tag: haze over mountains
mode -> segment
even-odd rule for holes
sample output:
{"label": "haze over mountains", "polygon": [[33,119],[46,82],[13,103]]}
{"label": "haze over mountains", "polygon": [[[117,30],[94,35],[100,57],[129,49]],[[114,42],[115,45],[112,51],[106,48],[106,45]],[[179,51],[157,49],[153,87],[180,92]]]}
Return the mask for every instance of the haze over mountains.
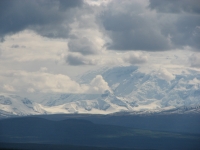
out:
{"label": "haze over mountains", "polygon": [[158,150],[200,150],[200,144],[200,9],[199,0],[66,0],[36,0],[32,1],[22,0],[0,0],[0,149],[48,150],[79,149],[103,150],[108,149],[147,150],[151,149]]}
{"label": "haze over mountains", "polygon": [[[200,9],[198,0],[187,0],[183,2],[179,0],[175,3],[169,0],[148,0],[144,1],[138,0],[69,0],[65,2],[61,0],[50,1],[46,0],[37,0],[33,2],[21,0],[17,1],[1,1],[0,34],[0,106],[1,116],[18,115],[69,113],[109,114],[119,112],[129,112],[135,114],[164,113],[194,113],[199,112],[200,74],[200,47],[199,43],[200,31]],[[91,72],[82,76],[78,79],[74,77],[91,69],[97,69],[97,71]],[[99,70],[102,66],[109,67]]]}
{"label": "haze over mountains", "polygon": [[162,69],[156,72],[155,70],[147,72],[142,71],[139,67],[133,66],[120,66],[122,67],[105,68],[100,71],[92,71],[81,76],[77,81],[83,85],[90,84],[95,80],[94,89],[98,88],[102,90],[102,93],[95,92],[91,93],[78,93],[74,94],[68,93],[57,94],[53,93],[47,93],[37,97],[33,98],[29,98],[18,95],[1,93],[0,98],[0,111],[2,117],[13,115],[24,115],[43,114],[66,113],[76,113],[99,114],[107,114],[119,112],[127,112],[135,114],[164,113],[200,113],[200,72],[196,70],[188,69],[183,70],[171,69],[169,73],[166,69]]}

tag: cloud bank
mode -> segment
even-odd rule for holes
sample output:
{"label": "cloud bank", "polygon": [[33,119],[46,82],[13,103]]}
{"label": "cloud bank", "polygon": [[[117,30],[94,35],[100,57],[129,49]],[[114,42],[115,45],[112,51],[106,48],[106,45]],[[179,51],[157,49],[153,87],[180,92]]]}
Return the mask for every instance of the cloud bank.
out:
{"label": "cloud bank", "polygon": [[[196,69],[200,68],[199,54],[200,50],[200,4],[198,0],[148,0],[144,1],[138,0],[65,0],[36,0],[32,1],[22,0],[0,0],[0,76],[1,90],[13,92],[19,91],[36,92],[86,92],[101,92],[108,88],[103,79],[99,76],[86,85],[82,85],[74,81],[74,76],[87,70],[105,66],[111,67],[112,66],[135,65],[151,70],[150,66],[158,66],[167,65],[173,68],[176,65],[182,68],[189,68]],[[174,75],[167,70],[160,70],[156,73],[160,78],[169,81],[174,79]]]}
{"label": "cloud bank", "polygon": [[135,53],[137,52],[132,53],[134,52],[125,54],[124,58],[122,59],[126,62],[134,65],[138,64],[142,64],[147,62],[148,58],[147,56],[141,53],[137,53],[139,52]]}
{"label": "cloud bank", "polygon": [[53,1],[43,0],[30,1],[22,0],[17,1],[11,0],[2,0],[0,3],[0,14],[1,12],[0,21],[0,34],[1,38],[28,29],[34,31],[42,36],[53,38],[61,38],[70,39],[68,44],[70,52],[79,52],[84,55],[95,54],[99,51],[94,42],[89,37],[84,37],[83,31],[81,35],[76,35],[78,39],[73,39],[71,35],[75,28],[79,30],[83,29],[88,30],[88,29],[97,30],[111,40],[104,40],[106,49],[119,50],[123,51],[128,50],[160,51],[169,50],[189,46],[199,52],[200,46],[199,42],[200,38],[200,5],[198,0],[155,0],[143,1],[135,0],[131,1],[127,0],[113,0],[106,3],[95,2],[99,5],[88,5],[93,3],[92,2],[79,0],[70,0],[66,1],[58,0],[51,0]]}
{"label": "cloud bank", "polygon": [[69,0],[71,1],[54,0],[50,1],[46,0],[41,0],[31,1],[21,0],[17,1],[13,0],[2,0],[0,3],[0,15],[1,13],[0,20],[1,24],[0,25],[0,36],[4,37],[6,35],[16,33],[22,31],[26,29],[30,29],[34,31],[43,36],[49,37],[52,38],[64,38],[68,37],[68,33],[70,29],[69,24],[73,21],[75,14],[76,11],[72,10],[82,6],[84,1],[80,0]]}
{"label": "cloud bank", "polygon": [[105,29],[105,33],[110,37],[111,41],[105,45],[108,49],[123,50],[136,50],[155,51],[172,50],[170,49],[182,48],[186,46],[190,46],[195,50],[199,51],[200,47],[199,43],[200,37],[199,26],[200,28],[200,14],[199,16],[200,9],[199,2],[196,0],[189,1],[191,0],[174,0],[176,1],[168,0],[156,0],[144,1],[137,1],[139,0],[132,1],[124,0],[126,1],[115,0],[108,4],[105,10],[100,17],[102,25]]}
{"label": "cloud bank", "polygon": [[157,77],[159,77],[159,78],[167,81],[171,81],[171,80],[175,79],[175,75],[174,75],[167,70],[163,68],[161,70],[160,68],[158,72],[157,73]]}
{"label": "cloud bank", "polygon": [[189,58],[189,60],[191,67],[195,67],[200,68],[200,54],[192,54]]}
{"label": "cloud bank", "polygon": [[41,70],[36,72],[15,71],[12,71],[0,74],[0,81],[1,85],[3,85],[0,89],[1,91],[8,92],[14,92],[43,93],[84,93],[89,94],[87,93],[94,94],[100,94],[104,93],[105,90],[110,90],[110,89],[107,82],[105,81],[101,75],[97,75],[89,84],[80,84],[77,82],[71,79],[69,76],[61,74],[56,74],[48,73],[46,68],[41,68]]}

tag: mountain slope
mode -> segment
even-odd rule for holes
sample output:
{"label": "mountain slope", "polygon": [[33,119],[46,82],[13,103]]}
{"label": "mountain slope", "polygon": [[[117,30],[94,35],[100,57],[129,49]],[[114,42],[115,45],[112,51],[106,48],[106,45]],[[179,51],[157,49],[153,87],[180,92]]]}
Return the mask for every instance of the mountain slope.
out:
{"label": "mountain slope", "polygon": [[[126,67],[115,67],[101,72],[101,74],[104,79],[108,84],[112,91],[105,91],[105,93],[101,95],[96,94],[64,94],[60,95],[57,99],[52,99],[52,101],[44,101],[43,105],[52,106],[56,106],[62,104],[70,105],[75,104],[77,108],[81,108],[85,109],[89,113],[93,113],[92,109],[104,110],[105,113],[110,113],[122,111],[127,111],[137,113],[162,112],[166,113],[170,111],[174,113],[194,112],[199,113],[200,99],[200,72],[192,70],[187,70],[183,73],[174,73],[172,80],[167,80],[154,71],[148,73],[144,73],[140,71],[138,67],[132,66]],[[81,77],[83,84],[88,82],[97,75],[96,72],[91,72],[88,74],[86,74]],[[80,110],[76,109],[76,112],[81,112]],[[102,109],[102,103],[104,104]]]}
{"label": "mountain slope", "polygon": [[[0,98],[0,106],[1,114],[6,115],[10,113],[18,115],[39,114],[48,113],[79,113],[102,114],[106,114],[120,112],[130,112],[134,114],[163,113],[200,113],[200,72],[195,70],[187,69],[181,71],[177,71],[176,68],[171,70],[171,73],[165,70],[157,71],[153,70],[147,73],[143,72],[137,66],[124,66],[122,67],[116,67],[99,71],[90,72],[80,77],[79,81],[85,84],[89,84],[94,77],[100,74],[111,89],[107,90],[102,94],[74,94],[68,93],[58,94],[50,93],[44,94],[41,104],[35,103],[25,98],[21,98],[18,96],[2,94]],[[11,100],[13,104],[9,104]]]}
{"label": "mountain slope", "polygon": [[26,99],[28,98],[23,98],[19,96],[15,95],[3,94],[4,95],[0,95],[0,113],[2,117],[4,116],[27,115],[40,114],[44,114],[47,112],[41,108],[41,105],[31,101],[32,100]]}

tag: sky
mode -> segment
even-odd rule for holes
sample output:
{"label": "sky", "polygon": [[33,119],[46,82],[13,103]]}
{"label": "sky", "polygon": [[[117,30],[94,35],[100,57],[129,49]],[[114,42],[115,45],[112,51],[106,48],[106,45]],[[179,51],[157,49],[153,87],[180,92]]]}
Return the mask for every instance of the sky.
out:
{"label": "sky", "polygon": [[93,79],[87,84],[82,84],[75,80],[79,75],[91,70],[106,67],[134,65],[139,66],[140,70],[146,73],[149,71],[156,70],[159,76],[169,81],[174,79],[174,74],[173,69],[180,70],[189,69],[200,70],[200,0],[66,0],[36,0],[32,1],[22,0],[0,0],[0,7],[0,93],[25,93],[29,94],[40,93],[100,93],[109,88],[107,83],[100,74]]}

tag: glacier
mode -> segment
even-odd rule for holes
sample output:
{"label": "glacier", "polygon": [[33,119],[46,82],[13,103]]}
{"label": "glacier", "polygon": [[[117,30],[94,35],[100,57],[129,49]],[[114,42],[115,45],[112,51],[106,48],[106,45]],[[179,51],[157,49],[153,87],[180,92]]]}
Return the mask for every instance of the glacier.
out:
{"label": "glacier", "polygon": [[0,116],[19,115],[32,115],[43,114],[66,113],[100,114],[108,114],[120,112],[128,112],[133,114],[166,113],[200,113],[200,71],[193,69],[186,69],[180,72],[173,72],[173,78],[165,79],[163,74],[160,74],[154,70],[147,73],[143,72],[136,66],[120,66],[118,67],[106,68],[99,71],[91,71],[79,77],[78,81],[84,84],[88,83],[98,75],[101,75],[111,89],[106,91],[102,94],[93,94],[87,93],[83,94],[63,93],[49,93],[43,96],[39,103],[27,98],[12,94],[8,94],[0,93]]}

